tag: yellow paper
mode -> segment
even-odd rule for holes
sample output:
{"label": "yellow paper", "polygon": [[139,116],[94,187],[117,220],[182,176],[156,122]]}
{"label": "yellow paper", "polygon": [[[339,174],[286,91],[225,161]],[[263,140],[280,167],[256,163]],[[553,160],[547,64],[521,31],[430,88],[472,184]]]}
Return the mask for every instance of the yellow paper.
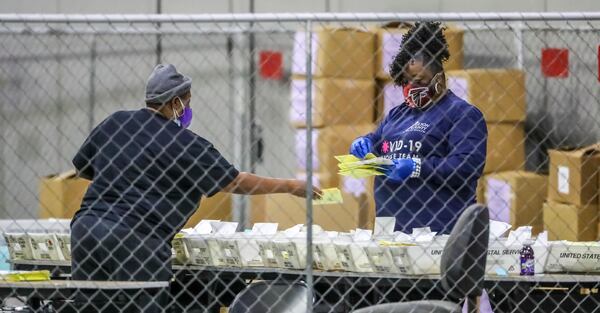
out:
{"label": "yellow paper", "polygon": [[364,178],[374,176],[378,176],[383,175],[385,174],[381,172],[376,170],[370,169],[355,169],[353,170],[347,170],[339,171],[338,174],[344,176],[349,176],[355,178]]}
{"label": "yellow paper", "polygon": [[47,270],[41,270],[39,271],[19,271],[9,272],[5,274],[0,275],[0,280],[11,282],[30,281],[50,281],[50,272]]}
{"label": "yellow paper", "polygon": [[391,161],[383,158],[378,157],[371,153],[365,155],[365,159],[360,159],[352,155],[341,155],[335,157],[338,161],[339,174],[343,176],[348,176],[356,178],[364,178],[374,176],[384,175],[386,166],[390,165]]}
{"label": "yellow paper", "polygon": [[339,204],[343,203],[343,200],[341,192],[338,188],[329,188],[327,189],[323,189],[321,199],[317,199],[313,200],[313,204],[317,205],[332,204]]}
{"label": "yellow paper", "polygon": [[[345,163],[362,161],[362,159],[355,157],[357,156],[351,155],[340,155],[334,157],[341,163]],[[367,160],[372,159],[377,157],[372,153],[369,153],[365,156],[364,160]]]}

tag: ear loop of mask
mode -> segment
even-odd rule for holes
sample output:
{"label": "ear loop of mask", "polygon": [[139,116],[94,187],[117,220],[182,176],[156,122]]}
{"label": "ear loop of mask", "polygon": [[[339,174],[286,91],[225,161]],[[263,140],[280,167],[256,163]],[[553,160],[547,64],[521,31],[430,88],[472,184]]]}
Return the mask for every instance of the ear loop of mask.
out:
{"label": "ear loop of mask", "polygon": [[[177,120],[178,119],[183,115],[183,112],[180,116],[180,114],[178,114],[177,110],[174,110],[176,109],[172,107],[173,113],[173,114]],[[179,101],[182,107],[182,110],[185,110],[185,107],[181,99],[182,98],[177,97],[177,98]]]}

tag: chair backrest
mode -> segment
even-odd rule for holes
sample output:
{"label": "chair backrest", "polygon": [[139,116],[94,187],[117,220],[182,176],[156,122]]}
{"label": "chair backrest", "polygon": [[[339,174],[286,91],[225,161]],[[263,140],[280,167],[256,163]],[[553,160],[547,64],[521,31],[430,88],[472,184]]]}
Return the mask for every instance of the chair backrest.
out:
{"label": "chair backrest", "polygon": [[450,235],[442,254],[441,267],[441,285],[445,290],[450,298],[455,300],[471,296],[480,296],[483,286],[487,253],[489,241],[489,213],[487,207],[479,204],[475,204],[468,207],[459,218]]}
{"label": "chair backrest", "polygon": [[233,301],[229,309],[229,313],[250,313],[259,312],[263,313],[267,312],[272,313],[286,312],[293,313],[303,313],[307,312],[307,308],[308,286],[303,282],[269,281],[262,281],[251,284],[237,295]]}

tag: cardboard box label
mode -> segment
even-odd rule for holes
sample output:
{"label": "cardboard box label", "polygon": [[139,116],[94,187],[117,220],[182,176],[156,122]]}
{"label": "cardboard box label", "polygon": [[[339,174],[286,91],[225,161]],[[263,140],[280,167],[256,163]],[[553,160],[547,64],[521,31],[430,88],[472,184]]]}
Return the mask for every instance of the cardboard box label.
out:
{"label": "cardboard box label", "polygon": [[[291,92],[290,96],[291,100],[290,117],[290,121],[293,123],[306,123],[307,121],[306,111],[307,99],[307,91],[306,80],[302,79],[293,79],[291,83]],[[316,93],[314,81],[311,87],[312,108],[311,108],[313,120],[314,120],[316,114],[315,107],[315,97]]]}
{"label": "cardboard box label", "polygon": [[565,194],[569,194],[569,177],[570,171],[569,173],[569,168],[564,166],[558,166],[558,188],[559,192]]}
{"label": "cardboard box label", "polygon": [[[296,154],[297,168],[301,169],[305,169],[307,164],[306,161],[306,154],[307,138],[305,129],[298,129],[296,132],[295,150]],[[319,130],[313,130],[312,133],[311,145],[312,147],[312,163],[314,172],[320,170],[318,145],[317,145],[319,134]]]}
{"label": "cardboard box label", "polygon": [[585,243],[567,242],[556,242],[551,245],[551,250],[545,269],[548,272],[562,272],[566,271],[573,272],[600,272],[600,245],[594,242]]}
{"label": "cardboard box label", "polygon": [[387,32],[383,34],[383,40],[381,50],[382,48],[382,67],[380,70],[388,74],[389,74],[389,69],[402,44],[402,38],[404,34],[403,33]]}
{"label": "cardboard box label", "polygon": [[510,184],[505,181],[492,178],[488,178],[485,194],[486,196],[486,203],[489,209],[489,215],[490,219],[507,223],[511,223],[510,218],[510,206],[512,190]]}
{"label": "cardboard box label", "polygon": [[392,82],[391,82],[384,85],[383,90],[383,101],[384,117],[395,107],[402,104],[405,100],[402,88],[398,87]]}
{"label": "cardboard box label", "polygon": [[458,97],[467,101],[469,101],[468,90],[468,80],[462,77],[450,77],[448,79],[447,78],[448,88]]}
{"label": "cardboard box label", "polygon": [[[306,66],[306,57],[307,49],[306,32],[301,31],[295,33],[294,40],[293,52],[292,61],[292,73],[306,74],[307,71]],[[311,64],[312,69],[311,73],[314,74],[316,70],[317,62],[317,50],[319,47],[319,41],[317,33],[311,33],[311,44],[312,60]]]}

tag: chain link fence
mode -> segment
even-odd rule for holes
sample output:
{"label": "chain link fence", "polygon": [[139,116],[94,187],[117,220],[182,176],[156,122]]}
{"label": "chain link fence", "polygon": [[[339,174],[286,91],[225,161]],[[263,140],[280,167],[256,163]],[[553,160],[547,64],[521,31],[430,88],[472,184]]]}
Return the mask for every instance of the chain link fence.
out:
{"label": "chain link fence", "polygon": [[[482,312],[595,312],[598,308],[599,211],[600,71],[600,14],[306,14],[101,16],[0,15],[0,156],[0,215],[5,242],[2,255],[4,270],[50,270],[51,283],[10,281],[31,279],[30,274],[6,272],[1,288],[4,310],[22,305],[35,312],[119,311],[167,312],[278,311],[349,312],[378,304],[427,299],[454,301],[456,310],[475,294],[468,289],[448,291],[442,252],[448,257],[448,235],[465,207],[475,202],[486,204],[491,221],[485,277],[470,277],[479,264],[469,264],[462,278],[485,290],[478,303]],[[192,153],[196,140],[186,144],[172,122],[158,123],[144,102],[146,81],[157,63],[169,63],[194,80],[191,87],[192,124],[188,129],[212,143],[222,158],[209,148]],[[216,170],[225,159],[240,171],[308,181],[307,188],[339,188],[343,203],[321,204],[289,194],[247,196],[218,191],[230,172]],[[340,175],[336,156],[346,155],[356,138],[368,135],[378,165]],[[85,246],[71,257],[71,220],[83,201],[88,213],[105,222],[86,223],[84,237],[105,243]],[[93,167],[92,182],[76,176],[72,161],[85,142],[95,149],[87,161]],[[95,268],[87,282],[71,280],[71,263],[85,262]],[[414,160],[414,169],[400,179],[389,171],[391,159]],[[172,258],[172,276],[151,261],[165,249]],[[462,256],[477,259],[481,241],[469,241]],[[108,117],[123,109],[127,117],[120,125]],[[535,276],[519,276],[534,270],[522,266],[534,255]],[[155,146],[160,136],[172,136],[173,143]],[[389,66],[396,62],[404,67],[392,77]],[[440,21],[443,30],[426,23],[416,21]],[[164,169],[158,176],[148,174],[152,168]],[[401,64],[401,46],[409,58]],[[408,104],[427,105],[425,109],[409,108]],[[451,235],[468,235],[468,228]],[[203,194],[200,204],[189,202]],[[205,164],[207,153],[215,164]],[[481,229],[471,239],[486,235]],[[136,162],[123,162],[135,154]]]}

